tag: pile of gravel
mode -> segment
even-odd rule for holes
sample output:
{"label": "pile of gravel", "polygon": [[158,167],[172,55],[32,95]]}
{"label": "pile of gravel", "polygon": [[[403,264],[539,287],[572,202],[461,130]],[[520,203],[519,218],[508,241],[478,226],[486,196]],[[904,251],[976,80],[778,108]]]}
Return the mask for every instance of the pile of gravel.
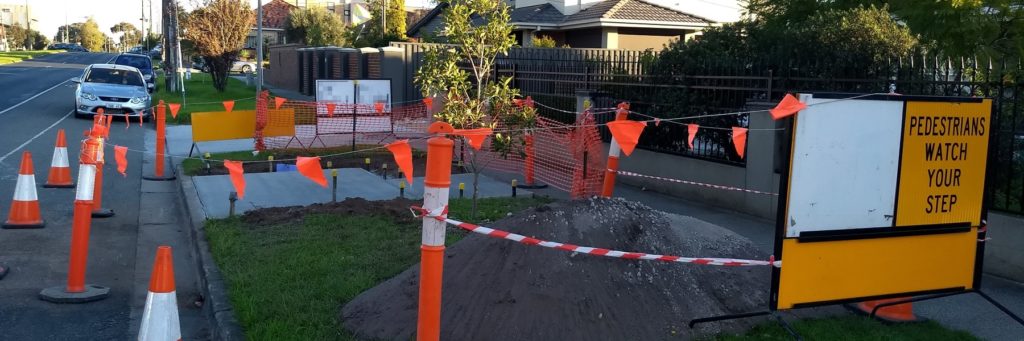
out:
{"label": "pile of gravel", "polygon": [[[770,282],[770,269],[766,267],[723,267],[599,257],[534,246],[473,234],[447,249],[444,274],[441,339],[446,340],[654,340],[688,338],[697,335],[742,331],[757,321],[748,319],[698,325],[696,330],[686,328],[688,320],[703,317],[765,310]],[[487,226],[546,240],[619,250],[685,256],[767,259],[749,240],[723,228],[693,218],[663,213],[639,203],[616,199],[591,199],[555,203],[503,219]],[[341,317],[344,327],[362,339],[407,340],[415,336],[417,314],[418,264],[393,278],[361,294],[342,308]]]}

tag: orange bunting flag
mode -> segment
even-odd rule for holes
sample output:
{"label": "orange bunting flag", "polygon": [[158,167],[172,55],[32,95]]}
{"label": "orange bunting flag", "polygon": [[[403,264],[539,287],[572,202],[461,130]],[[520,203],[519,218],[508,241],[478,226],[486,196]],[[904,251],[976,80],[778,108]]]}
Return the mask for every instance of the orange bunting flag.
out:
{"label": "orange bunting flag", "polygon": [[412,184],[414,171],[411,148],[407,139],[393,142],[386,146],[388,150],[392,153],[395,161],[401,171],[405,176],[409,184]]}
{"label": "orange bunting flag", "polygon": [[513,99],[513,103],[515,106],[520,108],[523,107],[523,100],[519,99]]}
{"label": "orange bunting flag", "polygon": [[732,140],[735,147],[737,153],[741,158],[745,158],[745,148],[748,128],[734,127],[732,129]]}
{"label": "orange bunting flag", "polygon": [[655,118],[654,121],[656,127],[660,126],[661,121],[660,118]]}
{"label": "orange bunting flag", "polygon": [[299,173],[325,188],[327,187],[327,181],[320,163],[320,157],[297,157],[296,166]]}
{"label": "orange bunting flag", "polygon": [[774,108],[769,111],[775,121],[792,115],[801,110],[805,109],[807,106],[805,103],[801,102],[795,97],[790,94],[786,94],[780,103]]}
{"label": "orange bunting flag", "polygon": [[176,118],[178,114],[181,104],[175,103],[171,103],[167,104],[173,118],[177,119]]}
{"label": "orange bunting flag", "polygon": [[115,158],[117,166],[117,171],[126,177],[127,161],[126,155],[127,151],[127,147],[115,145]]}
{"label": "orange bunting flag", "polygon": [[694,150],[693,141],[699,129],[699,125],[697,124],[688,124],[688,145],[691,150]]}
{"label": "orange bunting flag", "polygon": [[646,124],[647,123],[628,120],[618,120],[607,123],[607,125],[612,134],[613,137],[620,147],[623,152],[628,156],[632,153]]}
{"label": "orange bunting flag", "polygon": [[[105,118],[105,123],[106,125],[104,135],[105,138],[109,138],[110,130],[113,118],[113,116],[108,114]],[[128,117],[127,116],[127,115],[125,117],[127,122]]]}
{"label": "orange bunting flag", "polygon": [[143,125],[143,115],[141,114],[138,116],[139,120],[140,127],[144,126]]}
{"label": "orange bunting flag", "polygon": [[275,109],[280,109],[282,105],[286,102],[287,99],[283,97],[278,97],[280,96],[276,97],[275,96],[274,102],[275,100]]}
{"label": "orange bunting flag", "polygon": [[375,111],[378,113],[383,113],[384,111],[384,107],[385,107],[383,102],[378,101],[374,103],[374,104]]}
{"label": "orange bunting flag", "polygon": [[222,102],[225,109],[229,114],[232,110],[234,106],[235,102],[234,100],[228,100]]}
{"label": "orange bunting flag", "polygon": [[239,161],[224,160],[224,167],[228,169],[230,175],[231,181],[237,193],[239,199],[243,198],[245,193],[245,189],[246,185],[244,175],[243,163]]}
{"label": "orange bunting flag", "polygon": [[332,118],[336,107],[336,104],[334,103],[326,103],[327,116],[330,118]]}
{"label": "orange bunting flag", "polygon": [[454,134],[463,136],[467,138],[471,147],[476,150],[480,150],[481,147],[487,136],[492,134],[493,130],[490,128],[477,128],[475,129],[456,129]]}
{"label": "orange bunting flag", "polygon": [[529,108],[534,108],[534,102],[532,98],[532,96],[527,96],[524,102],[524,105]]}
{"label": "orange bunting flag", "polygon": [[426,97],[422,99],[424,105],[428,110],[429,111],[432,107],[433,109],[433,98],[431,97]]}

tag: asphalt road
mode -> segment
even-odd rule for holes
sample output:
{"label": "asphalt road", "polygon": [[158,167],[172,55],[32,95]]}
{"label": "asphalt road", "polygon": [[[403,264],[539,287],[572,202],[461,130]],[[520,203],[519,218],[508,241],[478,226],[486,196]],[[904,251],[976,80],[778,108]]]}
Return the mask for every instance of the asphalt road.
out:
{"label": "asphalt road", "polygon": [[[10,266],[10,273],[0,281],[0,340],[132,340],[130,321],[132,291],[136,266],[136,242],[138,236],[142,158],[140,153],[128,153],[129,166],[127,178],[116,173],[111,148],[107,149],[103,204],[116,212],[116,217],[92,220],[86,283],[111,287],[110,297],[100,302],[61,305],[40,301],[37,296],[41,289],[66,284],[74,189],[42,189],[49,170],[57,129],[66,130],[73,179],[77,177],[77,157],[82,134],[91,124],[90,120],[73,118],[74,89],[68,79],[79,76],[87,64],[109,62],[115,55],[94,53],[61,53],[0,67],[0,212],[6,220],[16,182],[22,150],[32,152],[38,193],[46,228],[30,230],[0,230],[0,262]],[[144,130],[136,124],[130,129],[115,125],[108,142],[137,150],[143,150]],[[141,262],[153,262],[150,258]]]}

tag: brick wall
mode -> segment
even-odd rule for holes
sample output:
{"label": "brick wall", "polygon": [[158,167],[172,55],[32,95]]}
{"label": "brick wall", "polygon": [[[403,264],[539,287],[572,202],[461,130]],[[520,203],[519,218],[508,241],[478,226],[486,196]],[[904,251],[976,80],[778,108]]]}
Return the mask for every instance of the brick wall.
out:
{"label": "brick wall", "polygon": [[287,44],[285,45],[277,45],[269,47],[270,66],[265,70],[264,77],[265,82],[276,87],[297,91],[299,90],[299,53],[295,50],[305,46],[298,44]]}

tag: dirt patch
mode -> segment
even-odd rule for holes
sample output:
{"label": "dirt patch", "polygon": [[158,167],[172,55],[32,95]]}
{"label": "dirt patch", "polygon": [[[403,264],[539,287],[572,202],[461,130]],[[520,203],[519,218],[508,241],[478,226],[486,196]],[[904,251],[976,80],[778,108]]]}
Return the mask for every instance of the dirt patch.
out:
{"label": "dirt patch", "polygon": [[[697,329],[689,330],[685,323],[694,318],[766,310],[771,270],[767,267],[727,267],[629,260],[592,256],[520,244],[475,234],[471,234],[447,249],[444,274],[441,340],[655,340],[674,339],[745,330],[760,320],[748,319],[698,325]],[[665,255],[767,259],[749,240],[723,228],[692,218],[662,213],[638,203],[617,199],[591,199],[581,201],[559,202],[517,214],[487,226],[547,240],[626,251],[660,253]],[[418,264],[395,277],[361,294],[342,308],[341,318],[344,327],[362,339],[409,340],[415,335],[417,314]]]}
{"label": "dirt patch", "polygon": [[[329,161],[332,168],[363,168],[382,176],[386,173],[389,179],[399,177],[399,171],[391,154],[385,153],[376,153],[372,155],[344,155],[321,157],[321,167],[327,170]],[[271,171],[269,162],[263,161],[246,161],[243,165],[244,173],[262,173]],[[425,175],[426,165],[426,155],[421,153],[414,153],[413,157],[414,177],[421,177]],[[296,156],[311,156],[308,153],[285,152],[287,153],[274,153],[275,160],[290,160],[288,161],[277,161],[274,165],[281,164],[294,165]],[[199,171],[199,176],[210,175],[222,175],[229,174],[221,162],[212,162],[209,169],[203,169]],[[466,172],[463,168],[453,164],[452,174],[460,174]],[[372,160],[368,166],[364,160],[368,157]],[[386,163],[387,167],[382,166]]]}
{"label": "dirt patch", "polygon": [[401,198],[378,201],[369,201],[362,198],[350,198],[343,201],[334,203],[321,203],[303,206],[264,208],[245,212],[240,218],[250,226],[273,225],[284,223],[301,221],[304,217],[310,214],[368,215],[385,216],[390,217],[399,222],[411,222],[416,220],[408,208],[414,205],[419,205],[423,203],[409,199]]}

